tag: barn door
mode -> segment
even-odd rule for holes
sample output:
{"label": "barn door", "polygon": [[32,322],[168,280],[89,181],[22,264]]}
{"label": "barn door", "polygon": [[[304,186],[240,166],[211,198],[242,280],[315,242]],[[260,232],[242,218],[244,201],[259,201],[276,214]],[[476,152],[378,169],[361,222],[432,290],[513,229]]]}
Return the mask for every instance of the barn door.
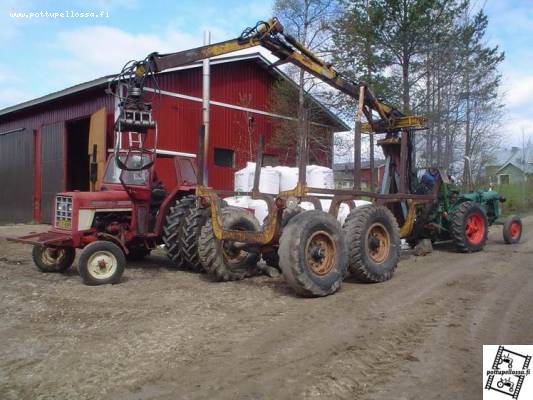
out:
{"label": "barn door", "polygon": [[56,193],[65,190],[65,126],[64,122],[60,122],[52,124],[43,125],[41,129],[41,214],[42,222],[52,223],[53,215],[54,199]]}
{"label": "barn door", "polygon": [[34,168],[34,136],[32,130],[25,129],[5,134],[0,134],[0,223],[19,223],[32,221],[33,217],[34,179],[33,180]]}
{"label": "barn door", "polygon": [[102,182],[106,160],[106,115],[106,108],[102,108],[91,115],[90,122],[88,152],[91,164],[91,191],[99,190]]}

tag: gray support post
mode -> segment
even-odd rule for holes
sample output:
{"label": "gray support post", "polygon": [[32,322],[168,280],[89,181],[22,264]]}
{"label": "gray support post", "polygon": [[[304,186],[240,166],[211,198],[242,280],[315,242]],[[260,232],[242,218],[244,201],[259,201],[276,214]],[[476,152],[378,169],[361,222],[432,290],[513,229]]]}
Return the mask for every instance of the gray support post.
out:
{"label": "gray support post", "polygon": [[361,182],[360,174],[361,164],[361,134],[362,116],[364,104],[365,87],[361,85],[359,93],[358,106],[355,117],[354,136],[354,172],[353,170],[354,184],[353,188],[356,192],[360,190]]}

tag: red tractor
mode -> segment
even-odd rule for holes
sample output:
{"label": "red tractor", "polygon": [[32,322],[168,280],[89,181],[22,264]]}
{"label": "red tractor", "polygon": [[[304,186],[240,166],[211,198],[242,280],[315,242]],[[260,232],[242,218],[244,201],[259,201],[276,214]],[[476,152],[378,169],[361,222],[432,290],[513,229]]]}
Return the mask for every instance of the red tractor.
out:
{"label": "red tractor", "polygon": [[[63,192],[56,195],[53,228],[47,232],[9,239],[33,245],[33,261],[42,272],[62,272],[68,269],[74,261],[76,249],[82,249],[77,268],[85,284],[94,285],[118,282],[124,271],[126,260],[138,260],[148,255],[157,245],[168,242],[167,250],[171,258],[180,263],[182,259],[171,239],[178,235],[182,218],[194,203],[193,195],[196,184],[196,172],[195,155],[175,152],[157,151],[154,155],[133,150],[121,151],[109,157],[100,192]],[[178,184],[169,191],[157,180],[154,168],[156,160],[151,158],[172,158]],[[129,169],[136,169],[139,165],[152,163],[150,167],[140,170],[121,169],[117,166],[116,157]]]}
{"label": "red tractor", "polygon": [[[118,98],[119,113],[115,126],[115,150],[108,158],[100,190],[92,192],[82,192],[78,191],[58,193],[55,199],[53,228],[47,232],[27,235],[9,240],[33,245],[33,261],[42,272],[61,272],[67,270],[74,262],[76,249],[82,249],[78,264],[78,270],[84,282],[89,285],[117,283],[123,274],[127,260],[138,260],[146,256],[159,244],[165,244],[168,256],[179,266],[195,267],[195,257],[189,257],[186,250],[191,250],[188,241],[200,227],[203,217],[197,210],[194,194],[197,182],[197,169],[194,154],[157,150],[157,123],[152,118],[152,98],[148,102],[143,91],[138,90],[144,83],[144,77],[135,73],[135,65],[127,64],[114,82],[110,83],[109,92]],[[157,178],[155,165],[163,158],[172,159],[176,182],[174,187],[166,188]],[[95,163],[91,163],[91,180],[96,178]],[[163,166],[168,169],[168,162]]]}

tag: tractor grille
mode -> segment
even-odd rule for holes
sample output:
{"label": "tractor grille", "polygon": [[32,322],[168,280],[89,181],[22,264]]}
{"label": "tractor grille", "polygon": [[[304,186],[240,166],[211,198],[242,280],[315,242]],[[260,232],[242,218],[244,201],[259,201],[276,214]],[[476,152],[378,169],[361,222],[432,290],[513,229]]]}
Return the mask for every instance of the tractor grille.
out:
{"label": "tractor grille", "polygon": [[56,196],[55,211],[55,227],[62,229],[71,229],[72,225],[72,208],[73,202],[72,197],[66,196]]}

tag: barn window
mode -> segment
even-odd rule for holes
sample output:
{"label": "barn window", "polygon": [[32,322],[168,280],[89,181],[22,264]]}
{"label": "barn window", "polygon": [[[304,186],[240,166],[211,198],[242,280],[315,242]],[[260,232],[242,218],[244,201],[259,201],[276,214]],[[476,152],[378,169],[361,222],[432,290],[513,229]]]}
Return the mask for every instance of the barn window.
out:
{"label": "barn window", "polygon": [[502,175],[504,174],[500,175],[499,174],[500,184],[509,184],[510,178],[509,180],[509,175]]}
{"label": "barn window", "polygon": [[229,149],[218,148],[214,148],[214,164],[217,166],[233,168],[234,166],[234,151]]}

